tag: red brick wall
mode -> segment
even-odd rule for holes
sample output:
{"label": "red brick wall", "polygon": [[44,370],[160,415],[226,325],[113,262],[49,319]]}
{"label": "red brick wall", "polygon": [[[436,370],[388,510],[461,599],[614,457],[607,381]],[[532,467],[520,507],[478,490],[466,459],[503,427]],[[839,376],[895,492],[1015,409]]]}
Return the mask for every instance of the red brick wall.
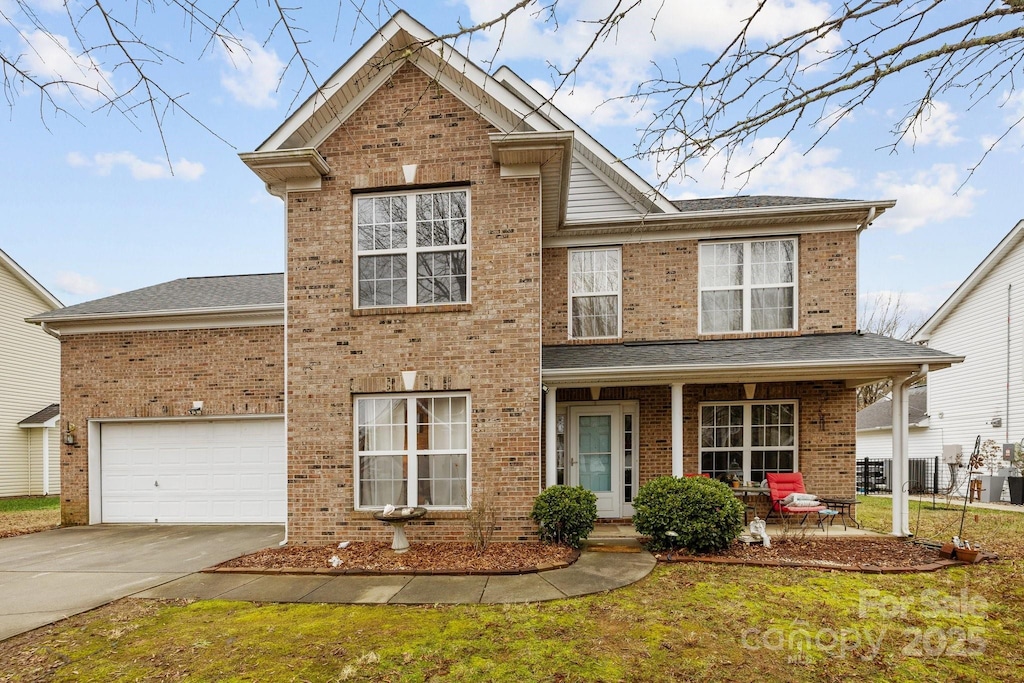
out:
{"label": "red brick wall", "polygon": [[[365,512],[354,512],[354,396],[403,391],[401,371],[418,371],[416,391],[442,388],[470,392],[472,405],[471,442],[472,498],[478,501],[486,494],[501,511],[496,540],[535,538],[535,526],[528,515],[540,484],[540,259],[539,186],[537,178],[501,179],[486,136],[496,130],[416,68],[406,64],[318,149],[332,167],[319,192],[293,193],[288,197],[289,489],[289,539],[295,544],[390,538],[390,531]],[[469,186],[471,211],[470,304],[353,311],[353,189],[406,186],[402,166],[418,164],[415,185],[457,181]],[[411,540],[467,540],[466,512],[432,512],[406,529]]]}
{"label": "red brick wall", "polygon": [[62,525],[73,525],[89,523],[88,474],[88,420],[96,418],[162,418],[187,416],[193,400],[204,400],[203,416],[284,414],[283,329],[280,325],[262,327],[65,335],[61,340],[61,431],[70,423],[75,424],[75,446],[62,445],[61,461],[62,501]]}
{"label": "red brick wall", "polygon": [[[566,248],[547,248],[543,250],[544,285],[544,345],[575,343],[615,343],[619,341],[688,339],[698,338],[698,240],[680,240],[676,241],[632,243],[622,245],[622,302],[623,336],[621,340],[594,341],[584,340],[573,342],[568,339],[568,296],[567,281],[568,257]],[[799,330],[791,332],[715,335],[702,335],[705,339],[722,338],[779,336],[828,332],[853,332],[856,328],[856,233],[851,231],[803,234],[798,236],[799,246]]]}

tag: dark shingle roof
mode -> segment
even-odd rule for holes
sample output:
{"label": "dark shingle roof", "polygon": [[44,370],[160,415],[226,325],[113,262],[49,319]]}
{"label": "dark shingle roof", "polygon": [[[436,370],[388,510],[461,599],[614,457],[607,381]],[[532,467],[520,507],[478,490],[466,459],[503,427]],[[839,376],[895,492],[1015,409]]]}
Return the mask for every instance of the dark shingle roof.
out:
{"label": "dark shingle roof", "polygon": [[60,409],[59,403],[54,403],[26,418],[20,421],[18,425],[34,425],[41,424],[59,415]]}
{"label": "dark shingle roof", "polygon": [[889,361],[946,364],[958,361],[958,357],[930,348],[878,335],[849,333],[769,338],[582,345],[544,347],[542,361],[544,370],[559,370],[615,368],[673,367],[698,369],[702,366],[734,366],[774,364],[782,365],[796,363],[806,364],[848,361],[853,362]]}
{"label": "dark shingle roof", "polygon": [[86,316],[114,316],[118,314],[141,314],[153,312],[193,311],[199,309],[223,309],[284,306],[284,282],[282,273],[267,274],[184,278],[107,297],[71,306],[36,316],[29,320],[48,321],[70,319]]}
{"label": "dark shingle roof", "polygon": [[799,197],[766,195],[760,196],[745,196],[735,196],[681,200],[673,200],[673,204],[681,211],[688,212],[775,207],[797,206],[854,201],[846,199]]}
{"label": "dark shingle roof", "polygon": [[[892,429],[892,412],[891,399],[885,398],[864,408],[857,413],[857,430],[880,429]],[[912,387],[909,392],[909,426],[915,426],[928,417],[926,412],[927,400],[927,386]]]}

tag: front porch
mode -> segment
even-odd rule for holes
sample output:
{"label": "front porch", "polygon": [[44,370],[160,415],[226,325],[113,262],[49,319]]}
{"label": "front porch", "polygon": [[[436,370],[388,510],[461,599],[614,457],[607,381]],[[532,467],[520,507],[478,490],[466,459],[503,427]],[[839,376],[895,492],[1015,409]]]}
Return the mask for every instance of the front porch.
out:
{"label": "front porch", "polygon": [[[554,346],[543,348],[542,375],[544,393],[543,480],[546,487],[558,484],[581,485],[597,494],[599,519],[629,519],[633,513],[632,500],[641,485],[659,476],[706,476],[747,485],[759,485],[770,472],[802,472],[807,491],[823,497],[850,499],[856,493],[856,387],[884,378],[893,378],[898,391],[912,378],[960,360],[948,354],[875,335],[831,334],[747,339]],[[893,534],[906,535],[905,499],[894,506]],[[761,495],[747,502],[762,519],[768,514],[769,499]]]}

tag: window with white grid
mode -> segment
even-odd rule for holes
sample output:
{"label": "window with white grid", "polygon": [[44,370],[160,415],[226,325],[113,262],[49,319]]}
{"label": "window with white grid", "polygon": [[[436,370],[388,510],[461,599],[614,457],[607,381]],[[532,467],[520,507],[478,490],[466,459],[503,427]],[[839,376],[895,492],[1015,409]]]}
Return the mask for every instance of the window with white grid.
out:
{"label": "window with white grid", "polygon": [[703,334],[783,330],[795,330],[797,289],[796,284],[797,259],[795,238],[733,242],[710,242],[701,244],[699,249],[700,313],[700,327]]}

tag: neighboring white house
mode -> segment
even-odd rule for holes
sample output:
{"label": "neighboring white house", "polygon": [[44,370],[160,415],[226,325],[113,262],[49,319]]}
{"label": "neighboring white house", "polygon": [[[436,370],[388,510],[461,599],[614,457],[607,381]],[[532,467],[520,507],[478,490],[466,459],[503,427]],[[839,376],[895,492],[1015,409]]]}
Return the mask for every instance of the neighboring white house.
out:
{"label": "neighboring white house", "polygon": [[[965,357],[965,362],[928,377],[925,404],[921,406],[916,429],[912,415],[909,439],[910,458],[942,456],[943,445],[962,445],[964,464],[973,449],[977,437],[1000,444],[1020,441],[1024,436],[1024,243],[1024,223],[1022,219],[1001,241],[913,337],[913,341]],[[891,457],[891,429],[882,421],[875,424],[869,414],[858,418],[857,447],[858,459]],[[949,468],[940,462],[940,486],[949,486]],[[966,478],[962,469],[957,471],[958,493]]]}
{"label": "neighboring white house", "polygon": [[[891,399],[887,397],[859,411],[857,415],[857,459],[860,464],[865,460],[878,461],[891,461],[892,455],[892,414]],[[942,455],[942,440],[940,431],[928,430],[931,423],[927,410],[928,400],[928,386],[912,387],[908,392],[909,406],[908,414],[909,422],[909,458],[913,461]],[[882,471],[882,476],[870,479],[879,490],[889,490],[889,463],[885,462]],[[948,469],[940,462],[940,486],[944,488],[948,483]],[[912,480],[923,475],[913,468],[909,475]]]}
{"label": "neighboring white house", "polygon": [[[2,250],[0,250],[0,496],[34,495],[59,492],[59,417],[57,405],[60,392],[60,343],[36,325],[26,323],[25,318],[62,307],[61,303]],[[44,471],[49,475],[44,482]]]}

